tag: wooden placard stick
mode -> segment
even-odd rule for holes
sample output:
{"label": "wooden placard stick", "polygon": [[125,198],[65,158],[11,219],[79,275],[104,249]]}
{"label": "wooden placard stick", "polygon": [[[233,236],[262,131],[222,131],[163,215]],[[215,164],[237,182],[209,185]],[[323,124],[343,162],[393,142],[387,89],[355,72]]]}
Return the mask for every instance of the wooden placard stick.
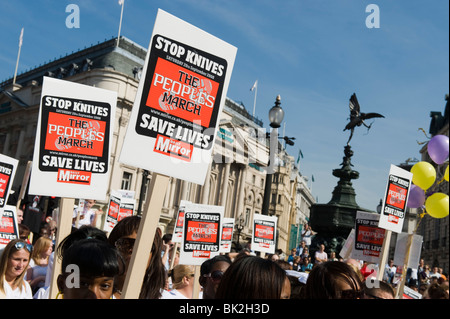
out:
{"label": "wooden placard stick", "polygon": [[32,162],[33,161],[28,161],[27,164],[25,172],[23,178],[20,191],[19,194],[16,206],[16,211],[20,208],[22,200],[23,200],[24,196],[29,180],[31,172]]}
{"label": "wooden placard stick", "polygon": [[391,230],[386,230],[385,232],[385,236],[381,250],[381,253],[379,267],[377,274],[377,280],[382,281],[384,273],[385,267],[389,253],[389,249],[391,236],[392,232]]}
{"label": "wooden placard stick", "polygon": [[[71,233],[72,224],[73,218],[73,214],[75,199],[73,198],[61,198],[60,207],[56,237],[55,246],[56,248],[61,243],[63,239]],[[61,261],[56,254],[55,250],[52,275],[52,279],[50,284],[49,299],[55,299],[58,291],[57,282],[57,278],[61,271]]]}
{"label": "wooden placard stick", "polygon": [[144,208],[144,213],[141,221],[139,227],[136,240],[130,262],[130,265],[125,280],[122,292],[121,299],[138,299],[147,267],[156,230],[160,218],[160,214],[169,180],[168,176],[153,173],[148,191],[147,197]]}
{"label": "wooden placard stick", "polygon": [[403,264],[403,268],[401,278],[400,286],[398,287],[396,299],[403,299],[404,288],[406,280],[406,275],[408,267],[409,260],[412,242],[414,234],[408,234],[408,238],[406,247],[406,251]]}

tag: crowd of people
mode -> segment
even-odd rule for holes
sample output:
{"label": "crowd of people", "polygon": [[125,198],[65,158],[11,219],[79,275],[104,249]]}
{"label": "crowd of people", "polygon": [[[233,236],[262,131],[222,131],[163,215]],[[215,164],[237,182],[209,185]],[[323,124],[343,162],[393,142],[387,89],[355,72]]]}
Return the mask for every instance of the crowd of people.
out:
{"label": "crowd of people", "polygon": [[[196,278],[194,266],[181,264],[178,251],[172,240],[171,234],[165,234],[157,227],[143,281],[140,288],[139,299],[354,299],[396,299],[396,270],[391,259],[386,267],[382,281],[378,281],[366,263],[352,259],[344,260],[334,252],[328,254],[324,245],[317,247],[314,256],[310,255],[311,231],[287,257],[280,249],[274,254],[263,255],[252,250],[249,244],[241,250],[219,255],[204,261],[200,268],[200,276]],[[130,216],[119,221],[109,234],[95,226],[94,221],[98,214],[87,213],[93,203],[86,202],[85,216],[74,215],[72,232],[55,246],[56,225],[53,220],[44,222],[39,232],[30,240],[28,227],[24,225],[19,239],[11,240],[0,254],[0,299],[49,299],[55,257],[61,259],[61,267],[57,281],[58,292],[55,298],[62,299],[121,299],[122,292],[141,220],[140,216]],[[424,299],[449,299],[448,277],[435,267],[431,270],[422,261],[416,269],[408,269],[406,286],[419,292]],[[194,295],[196,283],[201,288],[198,296]],[[18,217],[20,226],[22,220]]]}

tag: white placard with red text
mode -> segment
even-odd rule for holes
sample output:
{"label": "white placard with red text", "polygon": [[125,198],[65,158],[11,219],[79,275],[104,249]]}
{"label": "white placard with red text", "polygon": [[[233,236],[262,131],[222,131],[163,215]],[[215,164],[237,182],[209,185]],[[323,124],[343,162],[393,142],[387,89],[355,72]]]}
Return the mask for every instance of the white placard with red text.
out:
{"label": "white placard with red text", "polygon": [[110,170],[110,156],[117,97],[116,92],[68,81],[45,77],[43,83],[35,143],[32,169],[29,187],[29,194],[74,198],[82,198],[98,200],[105,200],[107,192]]}
{"label": "white placard with red text", "polygon": [[200,265],[206,260],[219,255],[220,251],[221,225],[223,218],[224,210],[224,206],[219,206],[195,204],[187,202],[185,206],[184,225],[180,255],[180,264],[193,265]]}
{"label": "white placard with red text", "polygon": [[277,221],[278,218],[275,216],[271,216],[259,214],[254,214],[252,238],[251,246],[253,251],[258,251],[272,254],[275,253]]}
{"label": "white placard with red text", "polygon": [[179,243],[181,243],[183,234],[184,221],[185,207],[186,203],[190,203],[189,201],[181,200],[179,206],[175,225],[172,237],[172,242]]}
{"label": "white placard with red text", "polygon": [[408,199],[410,186],[411,187],[412,173],[394,165],[391,165],[385,194],[382,206],[379,223],[379,227],[399,233],[401,233],[406,213],[406,204]]}
{"label": "white placard with red text", "polygon": [[19,238],[19,234],[17,218],[16,207],[9,205],[5,205],[2,212],[0,212],[0,249],[2,249],[12,240]]}
{"label": "white placard with red text", "polygon": [[18,162],[19,161],[15,159],[2,154],[0,154],[0,217],[4,208],[7,204],[8,199],[10,192],[14,179],[16,173]]}
{"label": "white placard with red text", "polygon": [[222,223],[221,242],[220,252],[225,253],[227,253],[231,251],[232,242],[233,234],[235,219],[233,218],[224,218]]}
{"label": "white placard with red text", "polygon": [[212,150],[233,67],[237,49],[231,45],[208,33],[162,10],[158,10],[157,16],[137,92],[120,157],[120,162],[164,175],[170,176],[203,185],[211,159]]}

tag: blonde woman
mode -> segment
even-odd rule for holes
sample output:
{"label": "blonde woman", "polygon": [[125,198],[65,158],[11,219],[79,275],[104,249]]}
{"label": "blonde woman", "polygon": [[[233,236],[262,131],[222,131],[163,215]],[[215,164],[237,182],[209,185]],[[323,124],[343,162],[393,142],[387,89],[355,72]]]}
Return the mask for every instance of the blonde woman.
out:
{"label": "blonde woman", "polygon": [[5,248],[0,259],[0,299],[32,299],[32,293],[31,288],[24,278],[30,259],[33,246],[20,239],[16,239],[9,242]]}
{"label": "blonde woman", "polygon": [[53,250],[53,245],[52,240],[46,237],[40,237],[34,245],[29,267],[26,274],[26,280],[30,285],[32,289],[33,293],[45,285],[45,280],[50,256]]}
{"label": "blonde woman", "polygon": [[194,279],[194,266],[186,265],[181,265],[179,264],[169,271],[169,275],[172,280],[172,285],[173,289],[169,291],[164,289],[161,299],[192,299],[193,295]]}

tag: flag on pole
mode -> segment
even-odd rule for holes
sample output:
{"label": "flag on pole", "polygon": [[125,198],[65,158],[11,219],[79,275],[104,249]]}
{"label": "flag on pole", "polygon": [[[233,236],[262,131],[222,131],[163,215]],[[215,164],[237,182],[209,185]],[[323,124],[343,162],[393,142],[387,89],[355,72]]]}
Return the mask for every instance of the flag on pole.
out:
{"label": "flag on pole", "polygon": [[24,27],[23,29],[22,27],[21,32],[19,40],[19,47],[21,47],[23,43],[23,39]]}
{"label": "flag on pole", "polygon": [[299,164],[300,158],[303,158],[303,155],[301,149],[299,149],[299,154],[298,155],[297,162],[295,163]]}
{"label": "flag on pole", "polygon": [[256,80],[254,84],[250,90],[251,91],[252,91],[257,88],[258,80]]}
{"label": "flag on pole", "polygon": [[121,4],[121,13],[119,26],[118,37],[116,45],[118,48],[119,44],[121,30],[122,20],[123,15],[124,1],[126,0],[119,0],[118,3],[120,6]]}
{"label": "flag on pole", "polygon": [[23,38],[24,28],[22,27],[19,39],[19,46],[17,59],[16,64],[13,80],[13,86],[16,82],[16,81],[18,66],[20,57],[21,47],[23,43]]}

